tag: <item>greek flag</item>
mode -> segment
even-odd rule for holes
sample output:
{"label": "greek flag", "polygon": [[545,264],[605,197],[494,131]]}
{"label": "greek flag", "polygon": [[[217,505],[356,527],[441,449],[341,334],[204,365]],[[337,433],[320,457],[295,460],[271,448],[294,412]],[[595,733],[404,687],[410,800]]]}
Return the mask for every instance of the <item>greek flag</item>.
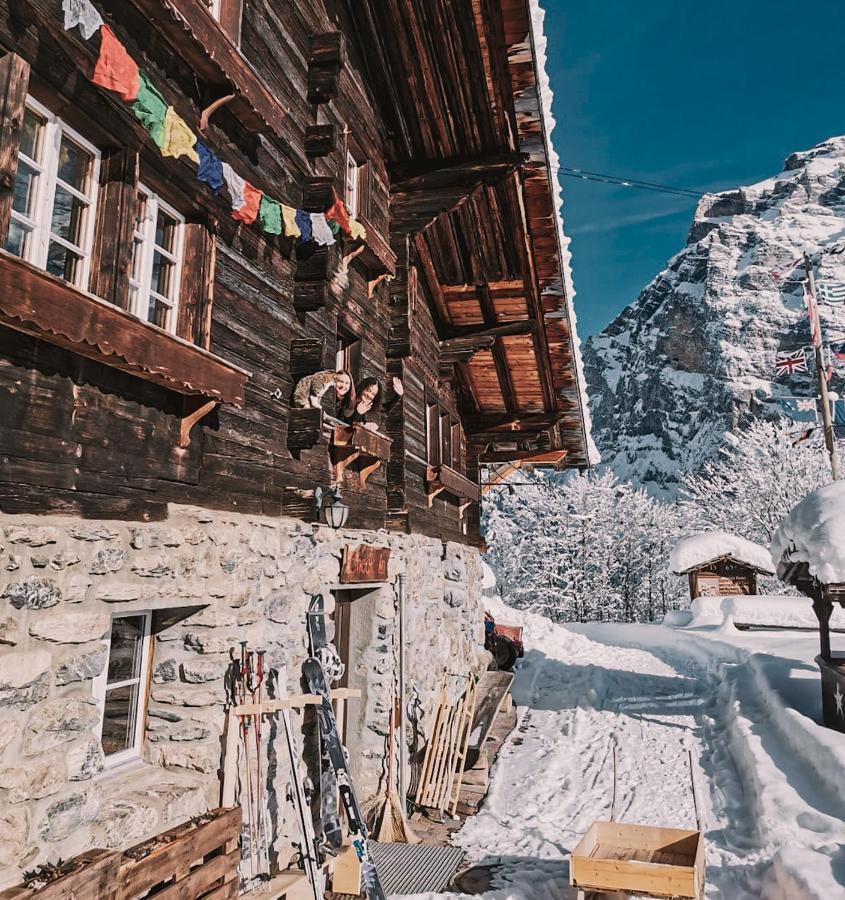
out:
{"label": "greek flag", "polygon": [[785,397],[787,398],[779,398],[778,402],[785,415],[794,421],[800,422],[817,423],[817,407],[815,399],[809,398]]}
{"label": "greek flag", "polygon": [[845,303],[845,282],[829,281],[820,281],[817,285],[817,292],[819,300],[824,303],[834,305]]}

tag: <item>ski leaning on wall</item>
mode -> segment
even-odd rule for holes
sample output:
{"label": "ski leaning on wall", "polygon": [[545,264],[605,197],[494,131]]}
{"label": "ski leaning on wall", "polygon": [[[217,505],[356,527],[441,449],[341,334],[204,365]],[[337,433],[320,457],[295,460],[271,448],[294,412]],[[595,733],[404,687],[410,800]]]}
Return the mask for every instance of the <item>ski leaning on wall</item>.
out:
{"label": "ski leaning on wall", "polygon": [[322,701],[317,710],[320,734],[336,779],[353,847],[362,866],[362,876],[367,900],[386,900],[373,862],[368,851],[368,832],[349,776],[347,755],[339,736],[333,707],[330,700],[329,689],[324,663],[330,664],[336,660],[336,653],[327,641],[324,618],[323,597],[315,594],[307,617],[312,656],[303,664],[303,674],[310,692],[322,696]]}
{"label": "ski leaning on wall", "polygon": [[[318,840],[315,834],[310,809],[298,768],[300,757],[296,744],[289,710],[281,709],[281,715],[291,774],[291,791],[299,822],[301,839],[300,854],[302,865],[310,883],[315,900],[322,900],[325,890],[325,880]],[[277,675],[277,685],[283,685],[287,681],[283,670]]]}

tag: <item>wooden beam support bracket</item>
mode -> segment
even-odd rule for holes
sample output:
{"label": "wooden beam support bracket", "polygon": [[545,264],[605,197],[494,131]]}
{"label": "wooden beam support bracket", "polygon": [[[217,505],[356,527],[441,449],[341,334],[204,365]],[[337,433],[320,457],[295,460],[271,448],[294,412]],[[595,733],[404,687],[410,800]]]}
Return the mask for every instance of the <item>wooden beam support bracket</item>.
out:
{"label": "wooden beam support bracket", "polygon": [[182,417],[180,425],[180,430],[179,447],[186,448],[190,443],[190,431],[194,425],[207,415],[218,405],[218,401],[211,399],[196,405],[197,401],[186,401],[186,406],[191,405],[195,407],[193,410]]}
{"label": "wooden beam support bracket", "polygon": [[198,131],[204,132],[207,128],[211,116],[220,108],[225,105],[236,97],[236,93],[230,93],[216,99],[207,105],[202,111],[200,115]]}

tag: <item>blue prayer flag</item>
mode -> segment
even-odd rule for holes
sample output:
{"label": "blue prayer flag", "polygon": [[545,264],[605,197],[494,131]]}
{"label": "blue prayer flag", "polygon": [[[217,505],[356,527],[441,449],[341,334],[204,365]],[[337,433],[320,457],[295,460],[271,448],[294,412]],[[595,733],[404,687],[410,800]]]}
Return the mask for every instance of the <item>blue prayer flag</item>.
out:
{"label": "blue prayer flag", "polygon": [[297,208],[295,220],[301,232],[300,241],[304,243],[312,239],[312,226],[310,214],[303,210]]}
{"label": "blue prayer flag", "polygon": [[199,157],[199,163],[197,175],[198,180],[207,183],[215,195],[224,183],[222,161],[200,140],[196,141],[195,149]]}

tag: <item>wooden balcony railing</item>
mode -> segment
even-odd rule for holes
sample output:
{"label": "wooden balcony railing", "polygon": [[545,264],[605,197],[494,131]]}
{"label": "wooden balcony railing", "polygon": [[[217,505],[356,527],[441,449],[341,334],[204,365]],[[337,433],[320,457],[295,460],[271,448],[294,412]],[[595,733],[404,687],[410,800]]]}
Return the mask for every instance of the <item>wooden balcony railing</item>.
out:
{"label": "wooden balcony railing", "polygon": [[479,485],[448,466],[427,466],[426,475],[428,506],[432,507],[435,497],[444,492],[458,500],[459,511],[462,515],[464,511],[472,502],[478,502],[480,498],[480,489]]}
{"label": "wooden balcony railing", "polygon": [[10,254],[0,250],[0,324],[169,389],[186,397],[180,440],[180,446],[187,446],[189,428],[219,402],[243,406],[245,385],[250,373],[168,332],[142,321],[128,312],[82,291]]}
{"label": "wooden balcony railing", "polygon": [[360,425],[341,425],[334,425],[332,441],[332,455],[334,466],[334,481],[341,484],[346,468],[357,461],[360,487],[364,491],[368,477],[379,468],[383,462],[389,460],[392,441],[383,434],[371,431]]}

